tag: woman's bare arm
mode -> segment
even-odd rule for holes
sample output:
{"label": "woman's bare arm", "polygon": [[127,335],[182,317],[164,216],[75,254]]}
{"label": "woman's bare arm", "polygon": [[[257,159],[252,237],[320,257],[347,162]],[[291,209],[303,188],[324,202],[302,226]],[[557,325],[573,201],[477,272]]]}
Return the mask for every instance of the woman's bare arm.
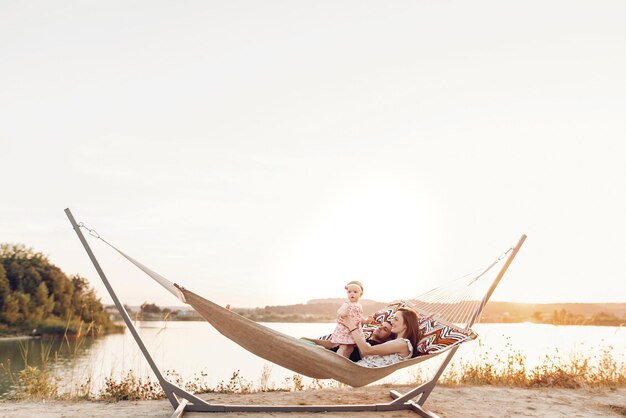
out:
{"label": "woman's bare arm", "polygon": [[[357,330],[352,333],[355,341],[362,357],[369,355],[387,355],[396,353],[403,357],[408,356],[409,350],[405,341],[401,339],[396,339],[380,344],[372,346],[368,345],[363,338],[361,333]],[[359,341],[364,344],[360,346]]]}
{"label": "woman's bare arm", "polygon": [[372,355],[384,355],[396,353],[403,357],[408,356],[410,351],[405,341],[401,339],[395,339],[378,345],[372,346],[366,343],[361,331],[356,326],[356,324],[353,318],[345,318],[340,321],[352,331],[350,333],[354,340],[360,352],[361,356]]}

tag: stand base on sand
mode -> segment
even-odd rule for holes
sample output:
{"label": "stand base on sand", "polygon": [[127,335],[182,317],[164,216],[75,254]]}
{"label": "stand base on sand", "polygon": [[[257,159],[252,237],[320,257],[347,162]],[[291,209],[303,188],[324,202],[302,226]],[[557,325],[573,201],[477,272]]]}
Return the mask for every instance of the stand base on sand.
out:
{"label": "stand base on sand", "polygon": [[332,412],[387,411],[410,410],[425,418],[440,418],[435,413],[425,410],[422,406],[436,385],[439,378],[455,353],[457,348],[450,351],[431,380],[403,394],[394,390],[390,391],[390,395],[394,400],[388,403],[366,404],[308,405],[233,405],[211,404],[187,392],[175,385],[165,380],[161,382],[163,389],[175,410],[170,418],[181,418],[185,412],[248,412],[252,413],[261,412]]}
{"label": "stand base on sand", "polygon": [[[389,403],[375,404],[331,405],[276,405],[272,406],[256,405],[229,405],[211,404],[203,402],[200,404],[192,404],[186,399],[182,399],[171,416],[171,418],[181,418],[185,412],[248,412],[252,413],[261,412],[346,412],[377,411],[382,412],[386,411],[411,410],[415,412],[420,416],[426,418],[440,418],[434,413],[426,410],[421,406],[425,400],[421,396],[418,402],[411,400],[398,403],[394,401]],[[405,396],[396,391],[390,391],[391,398],[399,399]],[[435,386],[435,382],[429,382],[421,387],[429,385]]]}

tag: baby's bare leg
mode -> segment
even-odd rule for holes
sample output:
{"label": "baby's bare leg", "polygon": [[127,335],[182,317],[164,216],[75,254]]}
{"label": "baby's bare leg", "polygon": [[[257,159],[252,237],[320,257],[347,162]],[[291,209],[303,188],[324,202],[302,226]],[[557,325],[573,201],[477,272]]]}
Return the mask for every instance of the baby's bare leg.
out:
{"label": "baby's bare leg", "polygon": [[347,358],[349,357],[354,349],[354,345],[350,345],[342,344],[338,347],[337,353]]}
{"label": "baby's bare leg", "polygon": [[346,353],[345,357],[348,358],[349,358],[353,351],[355,347],[355,345],[346,345]]}

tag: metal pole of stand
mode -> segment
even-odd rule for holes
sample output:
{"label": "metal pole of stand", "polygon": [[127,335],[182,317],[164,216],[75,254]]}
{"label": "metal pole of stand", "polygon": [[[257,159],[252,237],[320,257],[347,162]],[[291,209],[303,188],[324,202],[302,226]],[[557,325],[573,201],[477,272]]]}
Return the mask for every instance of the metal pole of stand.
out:
{"label": "metal pole of stand", "polygon": [[202,400],[167,381],[159,370],[139,335],[128,314],[109,282],[106,276],[83,234],[68,207],[65,212],[74,230],[78,236],[94,266],[105,286],[121,316],[140,349],[159,382],[171,404],[175,409],[180,405],[175,393],[198,404],[207,404]]}

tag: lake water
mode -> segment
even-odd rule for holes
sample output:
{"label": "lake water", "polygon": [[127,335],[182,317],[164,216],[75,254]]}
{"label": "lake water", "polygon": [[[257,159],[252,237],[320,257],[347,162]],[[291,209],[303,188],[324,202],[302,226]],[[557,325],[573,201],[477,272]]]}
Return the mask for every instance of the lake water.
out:
{"label": "lake water", "polygon": [[[92,378],[92,391],[97,392],[107,376],[120,377],[132,369],[137,375],[154,377],[130,333],[126,332],[94,339],[83,339],[80,345],[64,343],[58,340],[27,339],[23,340],[0,340],[0,361],[6,367],[0,371],[0,397],[7,397],[14,385],[6,372],[7,367],[14,372],[24,369],[24,357],[30,365],[40,365],[48,351],[48,364],[61,379],[63,389],[72,389],[67,385],[83,383],[88,376]],[[136,326],[153,358],[162,371],[174,370],[187,381],[206,373],[202,380],[213,386],[229,379],[237,369],[242,377],[257,385],[264,369],[271,364],[253,355],[219,334],[207,322],[137,322]],[[614,358],[621,362],[626,361],[626,330],[620,327],[576,326],[560,326],[521,323],[517,324],[478,324],[473,328],[479,335],[478,339],[461,346],[453,361],[475,363],[486,355],[503,357],[509,351],[517,351],[526,355],[526,364],[529,368],[539,364],[547,356],[555,356],[567,360],[572,354],[592,358],[605,350],[610,350]],[[314,337],[332,332],[335,324],[323,323],[270,323],[265,325],[289,335]],[[429,374],[438,366],[439,360],[430,360],[394,373],[380,382],[411,382],[422,373]],[[279,386],[295,373],[276,365],[271,365],[270,381]]]}

